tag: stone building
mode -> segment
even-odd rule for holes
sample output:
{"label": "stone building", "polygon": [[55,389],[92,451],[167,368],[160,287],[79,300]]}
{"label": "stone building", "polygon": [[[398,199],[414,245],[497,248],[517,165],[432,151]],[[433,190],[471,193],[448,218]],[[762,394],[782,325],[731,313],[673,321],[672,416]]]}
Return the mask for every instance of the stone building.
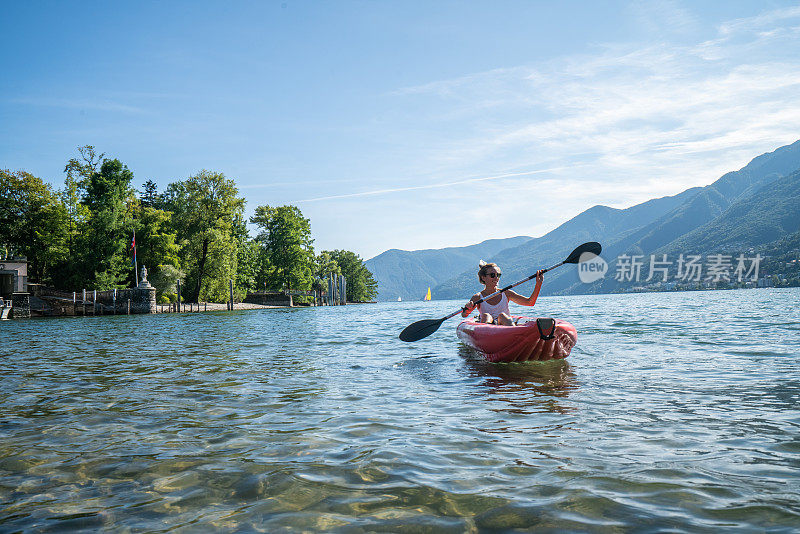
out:
{"label": "stone building", "polygon": [[22,257],[8,257],[10,258],[0,259],[0,297],[10,300],[14,293],[27,293],[28,280],[27,271],[28,263],[26,258]]}
{"label": "stone building", "polygon": [[[28,292],[28,280],[27,271],[28,265],[27,258],[21,257],[6,256],[0,260],[0,298],[2,298],[2,311],[0,314],[5,319],[9,314],[15,317],[26,317],[30,316],[30,302]],[[9,309],[9,303],[13,303],[13,307]]]}

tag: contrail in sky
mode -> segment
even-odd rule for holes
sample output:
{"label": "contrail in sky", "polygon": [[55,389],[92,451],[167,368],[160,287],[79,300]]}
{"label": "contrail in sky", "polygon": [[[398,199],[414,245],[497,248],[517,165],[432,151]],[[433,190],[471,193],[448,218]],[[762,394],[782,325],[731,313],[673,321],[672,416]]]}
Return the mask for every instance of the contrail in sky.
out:
{"label": "contrail in sky", "polygon": [[312,198],[293,201],[294,203],[309,202],[347,198],[378,195],[390,193],[427,189],[439,188],[476,182],[486,181],[504,178],[531,175],[552,172],[569,168],[579,167],[583,165],[574,165],[566,167],[559,167],[515,173],[511,173],[491,176],[466,179],[452,182],[431,184],[417,186],[398,188],[393,188],[353,193]]}

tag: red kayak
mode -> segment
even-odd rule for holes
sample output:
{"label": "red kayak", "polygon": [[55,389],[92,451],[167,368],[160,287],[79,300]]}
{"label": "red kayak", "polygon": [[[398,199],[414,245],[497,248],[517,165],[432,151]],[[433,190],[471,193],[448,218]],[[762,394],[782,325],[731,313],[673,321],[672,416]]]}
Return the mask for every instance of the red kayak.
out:
{"label": "red kayak", "polygon": [[480,351],[488,361],[496,363],[506,362],[542,361],[566,358],[577,341],[577,333],[575,327],[568,322],[549,318],[536,318],[513,316],[517,326],[505,326],[481,323],[471,318],[460,323],[457,328],[457,335],[466,344]]}

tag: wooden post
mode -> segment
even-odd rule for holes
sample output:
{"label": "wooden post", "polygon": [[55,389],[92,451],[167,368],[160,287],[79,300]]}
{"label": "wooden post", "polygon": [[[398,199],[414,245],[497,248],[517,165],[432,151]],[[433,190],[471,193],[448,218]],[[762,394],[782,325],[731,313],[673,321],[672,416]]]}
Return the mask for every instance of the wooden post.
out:
{"label": "wooden post", "polygon": [[93,295],[93,307],[92,305],[93,312],[93,316],[96,316],[96,306],[97,294],[97,290],[94,290]]}
{"label": "wooden post", "polygon": [[139,276],[138,267],[138,261],[136,252],[135,237],[135,228],[133,231],[133,239],[132,243],[133,247],[134,269],[136,286],[138,287],[139,283],[139,281],[138,274]]}
{"label": "wooden post", "polygon": [[204,303],[204,311],[207,311],[207,303],[208,302]]}
{"label": "wooden post", "polygon": [[230,298],[230,309],[233,310],[234,308],[234,303],[233,284],[233,280],[231,279],[229,280]]}
{"label": "wooden post", "polygon": [[131,300],[129,299],[127,299],[127,315],[130,315]]}
{"label": "wooden post", "polygon": [[113,315],[116,315],[116,302],[117,290],[115,287],[113,294]]}
{"label": "wooden post", "polygon": [[86,316],[86,289],[83,289],[82,307],[83,309],[83,316]]}

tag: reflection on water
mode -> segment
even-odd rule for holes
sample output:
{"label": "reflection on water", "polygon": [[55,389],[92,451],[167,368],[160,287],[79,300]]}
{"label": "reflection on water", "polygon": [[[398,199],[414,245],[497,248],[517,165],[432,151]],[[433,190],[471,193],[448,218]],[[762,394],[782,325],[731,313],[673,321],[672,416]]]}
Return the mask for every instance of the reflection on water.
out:
{"label": "reflection on water", "polygon": [[[455,320],[418,343],[400,343],[396,336],[409,322],[450,313],[461,302],[395,303],[366,306],[225,313],[15,321],[1,323],[3,371],[0,392],[0,531],[81,530],[161,531],[170,529],[243,531],[322,530],[347,531],[609,531],[792,531],[800,521],[800,500],[796,491],[800,395],[799,290],[762,290],[655,295],[607,295],[540,299],[541,314],[569,319],[579,329],[579,340],[568,360],[491,365],[455,338]],[[758,331],[758,339],[741,335],[741,331]]]}
{"label": "reflection on water", "polygon": [[543,411],[549,411],[563,414],[576,409],[558,402],[558,398],[567,398],[571,392],[578,389],[577,377],[566,360],[553,360],[545,362],[534,362],[493,364],[482,358],[479,352],[463,343],[459,343],[458,352],[471,376],[483,378],[481,389],[482,394],[504,401],[505,405],[492,410],[509,411],[522,414],[531,414]]}
{"label": "reflection on water", "polygon": [[537,391],[547,394],[567,396],[569,391],[577,388],[576,376],[567,360],[553,360],[545,362],[536,362],[493,364],[482,358],[479,352],[463,343],[459,343],[458,354],[463,360],[467,368],[476,376],[482,376],[487,378],[486,385],[495,388],[505,388],[511,391],[513,386],[519,386],[520,391],[528,386]]}

